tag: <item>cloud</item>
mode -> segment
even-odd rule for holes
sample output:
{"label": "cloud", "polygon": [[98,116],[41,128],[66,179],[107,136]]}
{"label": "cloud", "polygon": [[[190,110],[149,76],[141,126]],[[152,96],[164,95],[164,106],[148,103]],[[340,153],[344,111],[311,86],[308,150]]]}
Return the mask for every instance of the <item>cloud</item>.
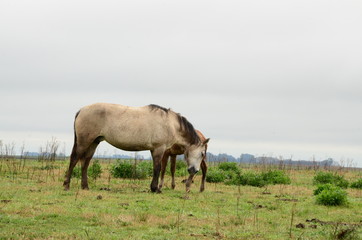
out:
{"label": "cloud", "polygon": [[308,158],[312,153],[323,157],[327,155],[326,150],[330,149],[331,157],[351,156],[361,163],[362,155],[355,147],[361,143],[360,133],[362,90],[361,76],[362,32],[358,30],[362,21],[361,11],[362,3],[355,1],[306,1],[299,3],[281,0],[271,2],[266,0],[245,2],[235,1],[178,1],[174,2],[154,1],[109,1],[105,3],[94,1],[38,1],[5,1],[0,4],[0,26],[2,30],[0,43],[0,99],[1,103],[0,139],[7,141],[46,141],[45,136],[59,136],[70,146],[73,138],[72,130],[74,114],[80,107],[95,102],[111,102],[134,106],[140,106],[153,103],[169,107],[182,114],[214,141],[210,142],[210,147],[213,151],[241,153],[249,149],[250,153],[260,155],[274,148],[274,154],[287,155],[307,149],[299,157]]}

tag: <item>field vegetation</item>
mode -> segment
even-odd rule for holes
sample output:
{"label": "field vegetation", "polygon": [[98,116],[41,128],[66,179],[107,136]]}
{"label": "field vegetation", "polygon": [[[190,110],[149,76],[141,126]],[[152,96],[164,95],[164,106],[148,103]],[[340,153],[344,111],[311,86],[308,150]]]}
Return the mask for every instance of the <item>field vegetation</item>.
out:
{"label": "field vegetation", "polygon": [[[327,169],[317,168],[300,168],[270,165],[241,165],[234,163],[209,163],[210,174],[205,192],[198,193],[201,177],[199,172],[189,193],[185,193],[185,186],[182,182],[187,174],[185,166],[182,162],[178,164],[178,173],[176,189],[172,191],[170,177],[166,176],[162,194],[154,194],[149,191],[151,162],[147,161],[123,160],[116,161],[108,159],[92,160],[89,174],[90,190],[81,190],[79,175],[75,174],[72,180],[70,191],[64,191],[62,186],[69,159],[56,159],[55,155],[47,154],[36,159],[32,159],[22,156],[17,158],[3,154],[0,159],[0,239],[362,239],[362,190],[360,186],[362,171],[358,169],[352,169],[332,167]],[[336,190],[342,197],[342,204],[329,204],[336,197],[329,197]],[[335,182],[318,182],[323,174],[333,174]],[[352,187],[339,186],[340,181],[350,183]],[[212,174],[218,174],[224,179],[211,178]],[[126,175],[120,174],[127,171]]]}

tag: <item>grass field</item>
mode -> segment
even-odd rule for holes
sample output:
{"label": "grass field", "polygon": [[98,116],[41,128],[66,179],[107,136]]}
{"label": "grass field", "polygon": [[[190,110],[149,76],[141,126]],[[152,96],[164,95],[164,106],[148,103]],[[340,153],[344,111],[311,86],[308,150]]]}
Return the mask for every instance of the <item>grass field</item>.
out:
{"label": "grass field", "polygon": [[[292,181],[291,185],[276,185],[260,188],[245,186],[228,186],[221,183],[208,183],[204,193],[198,193],[201,176],[197,176],[191,192],[186,194],[182,176],[178,178],[175,190],[170,189],[170,177],[166,176],[163,194],[151,194],[149,190],[150,179],[144,180],[113,179],[108,172],[113,162],[102,161],[103,175],[95,182],[90,180],[90,191],[80,190],[80,183],[78,179],[73,179],[70,191],[64,191],[62,187],[63,177],[67,167],[68,161],[57,161],[52,163],[51,167],[44,167],[44,163],[32,160],[1,159],[0,164],[0,239],[362,239],[362,190],[348,189],[348,206],[328,207],[316,204],[312,182],[315,170],[286,170]],[[362,172],[341,169],[340,173],[348,180],[361,178]]]}

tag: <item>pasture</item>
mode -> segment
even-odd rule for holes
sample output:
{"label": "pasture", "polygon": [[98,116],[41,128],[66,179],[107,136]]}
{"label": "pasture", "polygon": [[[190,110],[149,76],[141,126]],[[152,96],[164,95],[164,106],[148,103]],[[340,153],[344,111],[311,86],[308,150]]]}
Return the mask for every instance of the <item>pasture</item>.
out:
{"label": "pasture", "polygon": [[[302,168],[298,169],[285,167],[283,171],[291,178],[291,185],[272,185],[260,188],[249,186],[226,185],[222,183],[207,183],[205,192],[199,194],[200,172],[196,177],[190,193],[185,193],[185,186],[181,181],[186,177],[177,177],[175,190],[171,189],[171,178],[167,174],[162,194],[151,193],[149,189],[151,178],[143,179],[119,179],[111,176],[110,170],[114,164],[113,160],[104,160],[100,161],[103,172],[98,180],[89,179],[90,190],[81,190],[80,179],[73,178],[69,191],[64,191],[62,185],[69,160],[59,160],[48,162],[27,159],[4,158],[0,160],[0,239],[362,239],[362,190],[348,188],[348,205],[329,207],[316,204],[316,199],[313,193],[316,187],[312,182],[317,170]],[[344,176],[346,180],[353,181],[362,177],[361,169],[328,169]],[[265,168],[275,168],[279,166],[241,166],[241,172],[246,171],[260,172]]]}

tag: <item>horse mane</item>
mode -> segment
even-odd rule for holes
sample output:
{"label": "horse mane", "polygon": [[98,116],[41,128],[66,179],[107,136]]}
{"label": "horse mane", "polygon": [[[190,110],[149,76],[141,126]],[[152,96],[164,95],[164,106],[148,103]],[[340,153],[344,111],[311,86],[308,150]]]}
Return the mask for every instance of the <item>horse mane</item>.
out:
{"label": "horse mane", "polygon": [[147,106],[152,110],[150,111],[155,111],[160,110],[168,114],[170,112],[174,112],[172,113],[176,114],[178,122],[179,122],[183,137],[186,138],[189,143],[193,145],[195,144],[199,144],[201,141],[195,129],[191,123],[184,117],[180,114],[173,111],[170,108],[168,109],[155,104],[151,104]]}
{"label": "horse mane", "polygon": [[166,113],[167,113],[171,110],[166,108],[165,108],[155,104],[151,104],[147,106],[151,109],[151,111],[161,110],[165,112]]}

